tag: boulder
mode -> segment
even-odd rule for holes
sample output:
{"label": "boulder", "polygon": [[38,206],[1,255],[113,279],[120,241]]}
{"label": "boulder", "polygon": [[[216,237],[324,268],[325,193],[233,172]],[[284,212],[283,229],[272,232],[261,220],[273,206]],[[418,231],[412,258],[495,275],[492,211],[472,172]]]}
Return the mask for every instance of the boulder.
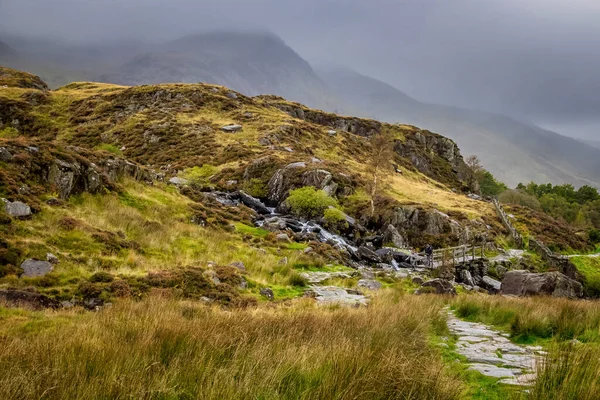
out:
{"label": "boulder", "polygon": [[277,241],[286,242],[291,242],[291,241],[290,237],[287,234],[283,233],[279,233],[281,234],[277,234],[275,238],[276,238]]}
{"label": "boulder", "polygon": [[44,276],[52,271],[54,267],[50,262],[46,261],[42,261],[31,259],[27,259],[20,265],[24,272],[20,277],[39,277]]}
{"label": "boulder", "polygon": [[13,217],[22,219],[31,216],[32,214],[31,208],[25,203],[19,201],[11,202],[5,199],[2,199],[5,204],[5,209],[8,214]]}
{"label": "boulder", "polygon": [[226,93],[226,97],[227,97],[231,99],[238,99],[238,97],[236,93],[231,91]]}
{"label": "boulder", "polygon": [[439,279],[434,279],[426,282],[422,284],[422,288],[429,287],[434,288],[436,294],[453,295],[457,294],[455,289],[450,281],[437,278]]}
{"label": "boulder", "polygon": [[524,296],[535,295],[551,295],[556,297],[579,298],[583,296],[583,289],[582,284],[558,272],[532,273],[520,270],[516,271],[508,271],[505,275],[501,285],[501,290],[503,294],[508,295]]}
{"label": "boulder", "polygon": [[12,154],[4,147],[0,147],[0,161],[5,162],[9,162],[12,158]]}
{"label": "boulder", "polygon": [[240,200],[243,204],[252,209],[256,211],[260,214],[267,215],[271,214],[271,210],[263,203],[258,199],[242,191],[239,191]]}
{"label": "boulder", "polygon": [[260,294],[265,297],[269,300],[274,300],[274,293],[272,289],[268,288],[261,288],[260,290]]}
{"label": "boulder", "polygon": [[48,308],[56,309],[61,308],[61,304],[57,301],[41,294],[27,291],[15,290],[0,290],[0,303],[17,307],[25,307],[37,310]]}
{"label": "boulder", "polygon": [[[501,291],[501,282],[498,281],[488,276],[483,276],[479,284],[479,286],[485,289],[487,289],[490,294],[495,294]],[[475,285],[470,285],[473,286]]]}
{"label": "boulder", "polygon": [[381,283],[375,280],[371,279],[362,279],[358,281],[357,286],[363,288],[371,290],[377,290],[381,289],[382,285]]}
{"label": "boulder", "polygon": [[277,231],[286,229],[287,225],[286,221],[283,219],[279,217],[272,217],[264,220],[262,227],[267,230],[272,231]]}
{"label": "boulder", "polygon": [[375,253],[383,262],[391,265],[394,259],[394,252],[392,249],[388,248],[382,248],[377,250],[376,249]]}
{"label": "boulder", "polygon": [[370,261],[376,263],[381,263],[382,261],[380,257],[371,249],[365,246],[360,246],[356,252],[358,257],[359,258],[363,260]]}
{"label": "boulder", "polygon": [[459,282],[469,286],[475,286],[475,283],[471,274],[468,270],[462,270],[458,272],[459,278]]}
{"label": "boulder", "polygon": [[242,125],[236,124],[230,124],[232,125],[227,125],[222,127],[221,130],[225,132],[232,133],[241,131],[243,129]]}
{"label": "boulder", "polygon": [[400,248],[404,248],[406,244],[404,239],[395,226],[391,224],[389,224],[384,233],[384,242],[388,243],[392,243],[395,247]]}
{"label": "boulder", "polygon": [[337,135],[337,131],[333,130],[328,130],[327,133],[329,136],[335,136]]}

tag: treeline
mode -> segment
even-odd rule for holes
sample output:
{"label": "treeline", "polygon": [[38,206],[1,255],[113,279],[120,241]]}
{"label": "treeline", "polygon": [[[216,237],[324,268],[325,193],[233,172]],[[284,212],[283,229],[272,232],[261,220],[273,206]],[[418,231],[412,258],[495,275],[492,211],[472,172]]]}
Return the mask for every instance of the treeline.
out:
{"label": "treeline", "polygon": [[549,184],[537,184],[533,182],[526,184],[521,183],[514,189],[510,189],[503,183],[495,179],[493,175],[482,166],[478,157],[474,155],[466,157],[465,162],[468,167],[467,176],[467,183],[471,190],[479,193],[485,197],[497,197],[501,203],[522,205],[533,209],[540,210],[558,220],[562,220],[578,229],[588,231],[590,243],[600,243],[600,194],[596,188],[586,185],[576,190],[572,184],[555,185]]}
{"label": "treeline", "polygon": [[576,190],[572,184],[555,185],[549,184],[537,184],[532,182],[527,185],[520,183],[515,190],[506,190],[500,194],[499,200],[504,203],[518,204],[541,210],[556,219],[562,220],[581,230],[589,230],[590,241],[597,243],[600,242],[600,194],[596,188],[586,185]]}

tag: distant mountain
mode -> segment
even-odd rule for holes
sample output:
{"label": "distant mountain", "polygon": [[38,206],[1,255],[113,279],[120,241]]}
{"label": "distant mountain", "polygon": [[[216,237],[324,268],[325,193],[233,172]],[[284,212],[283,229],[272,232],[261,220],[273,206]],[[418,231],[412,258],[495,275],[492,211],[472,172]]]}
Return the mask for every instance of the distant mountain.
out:
{"label": "distant mountain", "polygon": [[18,51],[5,42],[0,41],[0,66],[3,66],[25,71],[38,75],[53,88],[61,86],[74,81],[83,80],[84,76],[82,72],[75,71],[52,64],[48,59],[41,59],[36,57],[36,53],[31,54],[27,52]]}
{"label": "distant mountain", "polygon": [[0,42],[0,60],[6,59],[13,58],[18,56],[18,53],[7,44],[1,41]]}
{"label": "distant mountain", "polygon": [[390,85],[347,69],[317,69],[319,76],[338,98],[342,98],[353,113],[386,121],[407,123],[438,132],[457,141],[463,154],[477,154],[482,160],[485,166],[497,177],[511,186],[527,181],[561,183],[571,183],[578,186],[586,184],[600,187],[600,150],[573,139],[540,128],[531,124],[520,122],[503,115],[419,102]]}
{"label": "distant mountain", "polygon": [[135,56],[128,62],[99,77],[101,81],[130,85],[182,82],[187,83],[205,82],[226,86],[251,96],[262,94],[276,94],[292,100],[320,107],[331,106],[335,104],[323,83],[313,70],[310,65],[275,35],[270,33],[244,32],[214,32],[190,36],[155,47],[152,51]]}
{"label": "distant mountain", "polygon": [[583,142],[589,145],[590,146],[600,149],[600,140],[580,140]]}

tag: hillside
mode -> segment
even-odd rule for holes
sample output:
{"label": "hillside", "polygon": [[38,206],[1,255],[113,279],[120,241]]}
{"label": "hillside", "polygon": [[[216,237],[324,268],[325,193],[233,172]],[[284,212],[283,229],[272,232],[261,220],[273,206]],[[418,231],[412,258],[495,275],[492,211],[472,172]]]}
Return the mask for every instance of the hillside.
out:
{"label": "hillside", "polygon": [[[222,86],[203,84],[163,84],[132,87],[81,81],[51,91],[39,77],[6,68],[0,68],[0,342],[7,343],[0,355],[0,398],[106,398],[155,397],[229,399],[240,398],[335,398],[340,392],[357,399],[405,397],[453,399],[511,395],[537,376],[533,367],[511,361],[516,347],[499,330],[476,329],[486,342],[484,368],[474,371],[467,350],[456,347],[467,334],[457,317],[447,316],[449,303],[456,315],[495,325],[517,337],[533,334],[529,323],[542,328],[534,333],[547,342],[564,316],[576,307],[579,318],[558,340],[573,340],[577,334],[594,342],[598,308],[594,302],[577,303],[549,297],[538,300],[494,297],[511,273],[556,281],[539,285],[538,292],[564,297],[582,297],[583,285],[552,269],[548,274],[527,274],[550,269],[535,252],[512,249],[513,239],[493,203],[468,196],[467,167],[455,142],[445,137],[416,127],[327,113],[273,95],[249,97]],[[532,243],[532,234],[568,251],[589,251],[588,242],[546,215],[513,206],[513,220]],[[510,363],[528,380],[524,383],[510,369],[507,382],[487,372],[499,363]],[[431,263],[411,249],[423,249],[430,243],[438,250]],[[595,266],[578,258],[586,277],[597,278]],[[538,353],[521,344],[517,353],[531,359]],[[489,322],[491,310],[499,310],[499,322]],[[539,370],[540,384],[551,371]],[[34,368],[45,368],[46,373],[29,375]],[[548,394],[544,386],[535,393]]]}
{"label": "hillside", "polygon": [[[77,287],[62,280],[77,280],[104,269],[123,275],[134,287],[140,274],[177,267],[244,261],[251,280],[283,286],[281,290],[293,291],[294,287],[285,284],[291,269],[273,282],[268,272],[277,269],[277,260],[285,255],[293,263],[338,263],[357,266],[373,257],[367,250],[354,251],[367,245],[377,248],[390,240],[402,246],[423,246],[429,241],[441,247],[504,234],[491,204],[471,199],[462,193],[464,164],[457,146],[445,137],[417,128],[325,113],[273,96],[251,98],[219,86],[200,84],[129,87],[94,83],[74,83],[50,92],[31,75],[5,69],[2,74],[14,76],[9,88],[0,91],[0,134],[4,158],[0,182],[0,194],[10,202],[23,202],[32,210],[33,219],[14,220],[5,226],[7,274],[28,258],[43,259],[46,253],[55,254],[62,260],[57,272],[65,292],[58,297],[72,296]],[[320,230],[302,231],[292,217],[270,220],[262,216],[267,208],[259,202],[289,213],[287,198],[294,189],[309,185],[327,191],[345,221],[315,219],[341,235],[333,241],[318,234]],[[386,131],[394,142],[393,162],[401,172],[386,169],[383,190],[375,197],[376,213],[369,214],[368,173],[370,137]],[[272,241],[282,228],[294,243]],[[256,246],[275,249],[269,258],[259,257]],[[254,227],[263,220],[275,234]],[[296,249],[313,248],[316,254],[308,256]],[[238,123],[240,128],[228,133],[223,127]],[[17,77],[29,76],[29,83],[21,84]],[[236,251],[222,251],[231,244]],[[240,195],[240,190],[256,197]],[[215,248],[214,239],[223,243]]]}
{"label": "hillside", "polygon": [[443,133],[457,142],[465,154],[477,154],[489,170],[502,181],[513,187],[520,182],[550,182],[558,184],[571,183],[577,186],[586,185],[600,186],[598,178],[600,171],[600,151],[573,139],[530,125],[516,121],[506,116],[445,106],[422,103],[411,98],[400,91],[384,83],[349,70],[331,69],[318,70],[320,76],[337,97],[343,98],[348,106],[356,114],[380,119],[391,122],[399,121],[426,127]]}

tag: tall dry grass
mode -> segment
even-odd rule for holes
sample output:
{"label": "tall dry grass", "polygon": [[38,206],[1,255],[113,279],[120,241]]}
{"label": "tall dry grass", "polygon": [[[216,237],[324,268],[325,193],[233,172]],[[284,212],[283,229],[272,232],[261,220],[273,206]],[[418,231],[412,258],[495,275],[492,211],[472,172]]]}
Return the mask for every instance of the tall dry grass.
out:
{"label": "tall dry grass", "polygon": [[460,296],[451,304],[460,318],[492,324],[508,330],[516,341],[531,342],[537,339],[554,339],[561,341],[576,339],[585,342],[600,342],[600,301],[578,301],[548,297],[540,297],[518,298],[495,296]]}
{"label": "tall dry grass", "polygon": [[255,309],[226,311],[193,303],[153,297],[141,302],[123,302],[99,313],[81,315],[74,311],[31,316],[35,320],[48,322],[32,324],[27,318],[6,319],[2,323],[15,324],[10,330],[0,330],[0,399],[197,399],[455,399],[461,397],[462,383],[445,368],[437,351],[427,345],[428,336],[435,328],[439,333],[445,326],[440,300],[427,296],[381,296],[370,308],[319,308],[309,301],[297,303],[293,306],[261,307]]}
{"label": "tall dry grass", "polygon": [[574,345],[569,343],[553,345],[539,368],[537,380],[527,399],[536,400],[598,400],[600,391],[600,348],[595,344]]}

